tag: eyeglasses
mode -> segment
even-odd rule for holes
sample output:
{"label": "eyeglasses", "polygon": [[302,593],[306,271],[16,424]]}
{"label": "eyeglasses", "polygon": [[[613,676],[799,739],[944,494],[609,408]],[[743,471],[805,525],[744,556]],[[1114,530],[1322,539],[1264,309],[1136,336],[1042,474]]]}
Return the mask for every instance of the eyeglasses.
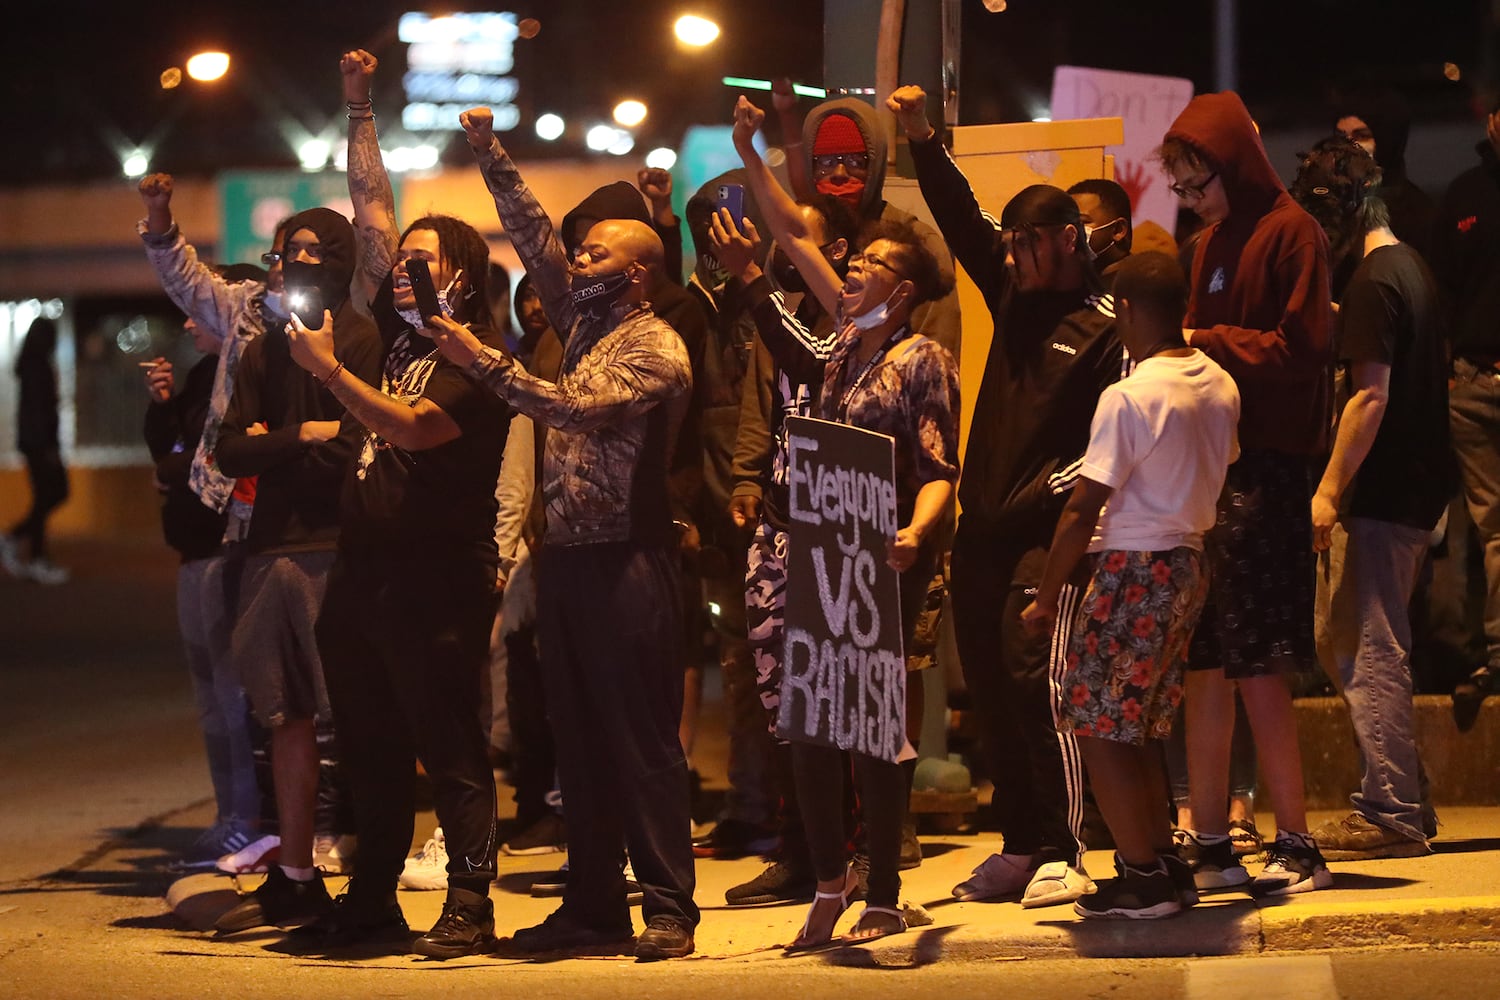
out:
{"label": "eyeglasses", "polygon": [[813,159],[815,170],[832,172],[841,164],[848,170],[864,170],[868,168],[871,158],[868,152],[817,155]]}
{"label": "eyeglasses", "polygon": [[1175,183],[1169,186],[1170,192],[1180,199],[1187,201],[1197,201],[1203,197],[1206,189],[1218,176],[1217,172],[1210,172],[1199,184]]}
{"label": "eyeglasses", "polygon": [[858,267],[863,270],[873,266],[884,268],[894,275],[899,280],[907,280],[904,274],[878,255],[870,253],[856,253],[849,258],[850,267]]}
{"label": "eyeglasses", "polygon": [[284,260],[284,254],[272,251],[263,253],[260,258],[262,264],[268,267],[274,266]]}

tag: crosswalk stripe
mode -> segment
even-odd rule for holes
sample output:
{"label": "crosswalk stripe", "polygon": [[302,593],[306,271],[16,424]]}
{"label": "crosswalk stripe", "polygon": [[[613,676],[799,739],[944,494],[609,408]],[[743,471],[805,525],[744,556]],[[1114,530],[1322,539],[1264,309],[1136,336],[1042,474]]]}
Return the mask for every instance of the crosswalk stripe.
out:
{"label": "crosswalk stripe", "polygon": [[1339,999],[1330,956],[1218,958],[1194,960],[1187,965],[1185,1000],[1263,1000],[1270,995],[1282,1000],[1335,1000]]}

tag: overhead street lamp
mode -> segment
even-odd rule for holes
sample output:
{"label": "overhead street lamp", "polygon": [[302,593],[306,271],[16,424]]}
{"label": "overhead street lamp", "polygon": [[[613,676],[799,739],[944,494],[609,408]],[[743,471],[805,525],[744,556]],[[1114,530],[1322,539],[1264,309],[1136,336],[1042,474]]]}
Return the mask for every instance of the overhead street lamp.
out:
{"label": "overhead street lamp", "polygon": [[186,64],[186,70],[189,77],[200,82],[210,82],[222,78],[228,70],[230,58],[227,53],[216,51],[199,52],[189,58]]}
{"label": "overhead street lamp", "polygon": [[714,42],[720,36],[720,28],[715,22],[703,17],[689,14],[679,17],[674,25],[674,32],[679,41],[690,47],[701,48]]}
{"label": "overhead street lamp", "polygon": [[616,105],[613,111],[614,120],[619,124],[628,128],[632,128],[641,124],[647,116],[647,106],[639,100],[627,99]]}

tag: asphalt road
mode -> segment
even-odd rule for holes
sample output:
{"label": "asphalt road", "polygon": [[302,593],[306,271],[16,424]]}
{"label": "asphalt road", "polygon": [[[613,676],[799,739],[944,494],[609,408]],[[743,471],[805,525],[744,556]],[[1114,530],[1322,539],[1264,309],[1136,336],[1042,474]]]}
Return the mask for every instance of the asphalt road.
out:
{"label": "asphalt road", "polygon": [[[759,940],[734,953],[647,966],[623,958],[524,963],[483,958],[441,964],[404,956],[371,961],[319,961],[282,954],[275,934],[220,940],[189,927],[169,910],[163,898],[175,878],[164,867],[211,816],[210,791],[176,639],[172,607],[175,567],[168,556],[145,544],[134,548],[65,548],[60,555],[78,570],[78,580],[54,591],[0,579],[0,997],[342,997],[471,996],[692,998],[779,995],[814,1000],[876,992],[903,997],[1109,998],[1113,1000],[1235,1000],[1270,997],[1378,999],[1497,996],[1500,948],[1392,949],[1199,959],[964,959],[944,956],[941,933],[912,933],[877,954],[857,948],[788,959]],[[795,909],[765,910],[770,923],[796,925]],[[422,837],[432,819],[423,815],[417,824]]]}

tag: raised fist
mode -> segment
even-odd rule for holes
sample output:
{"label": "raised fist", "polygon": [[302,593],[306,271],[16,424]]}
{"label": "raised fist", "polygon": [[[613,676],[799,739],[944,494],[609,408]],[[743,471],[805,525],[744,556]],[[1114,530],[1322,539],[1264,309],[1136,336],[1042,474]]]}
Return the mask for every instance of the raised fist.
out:
{"label": "raised fist", "polygon": [[378,59],[362,48],[344,53],[340,61],[340,70],[343,80],[344,95],[347,102],[354,103],[362,103],[370,99],[370,84],[378,64]]}
{"label": "raised fist", "polygon": [[917,141],[924,141],[934,132],[926,113],[927,96],[920,86],[908,85],[899,88],[891,94],[886,103],[887,108],[895,115],[908,137]]}
{"label": "raised fist", "polygon": [[169,207],[173,191],[173,179],[171,175],[166,173],[155,173],[145,176],[140,182],[138,188],[143,201],[148,209],[165,210]]}
{"label": "raised fist", "polygon": [[670,200],[673,188],[671,173],[665,169],[647,167],[642,169],[638,173],[638,187],[641,191],[653,205]]}
{"label": "raised fist", "polygon": [[492,144],[494,119],[492,109],[482,106],[470,109],[460,114],[460,123],[464,130],[469,144],[475,151],[480,152],[488,150]]}
{"label": "raised fist", "polygon": [[798,98],[794,91],[791,79],[787,77],[781,77],[772,81],[771,91],[772,95],[772,107],[779,113],[784,114],[795,109]]}
{"label": "raised fist", "polygon": [[751,141],[765,120],[765,112],[742,95],[738,99],[734,109],[733,137],[737,146]]}

